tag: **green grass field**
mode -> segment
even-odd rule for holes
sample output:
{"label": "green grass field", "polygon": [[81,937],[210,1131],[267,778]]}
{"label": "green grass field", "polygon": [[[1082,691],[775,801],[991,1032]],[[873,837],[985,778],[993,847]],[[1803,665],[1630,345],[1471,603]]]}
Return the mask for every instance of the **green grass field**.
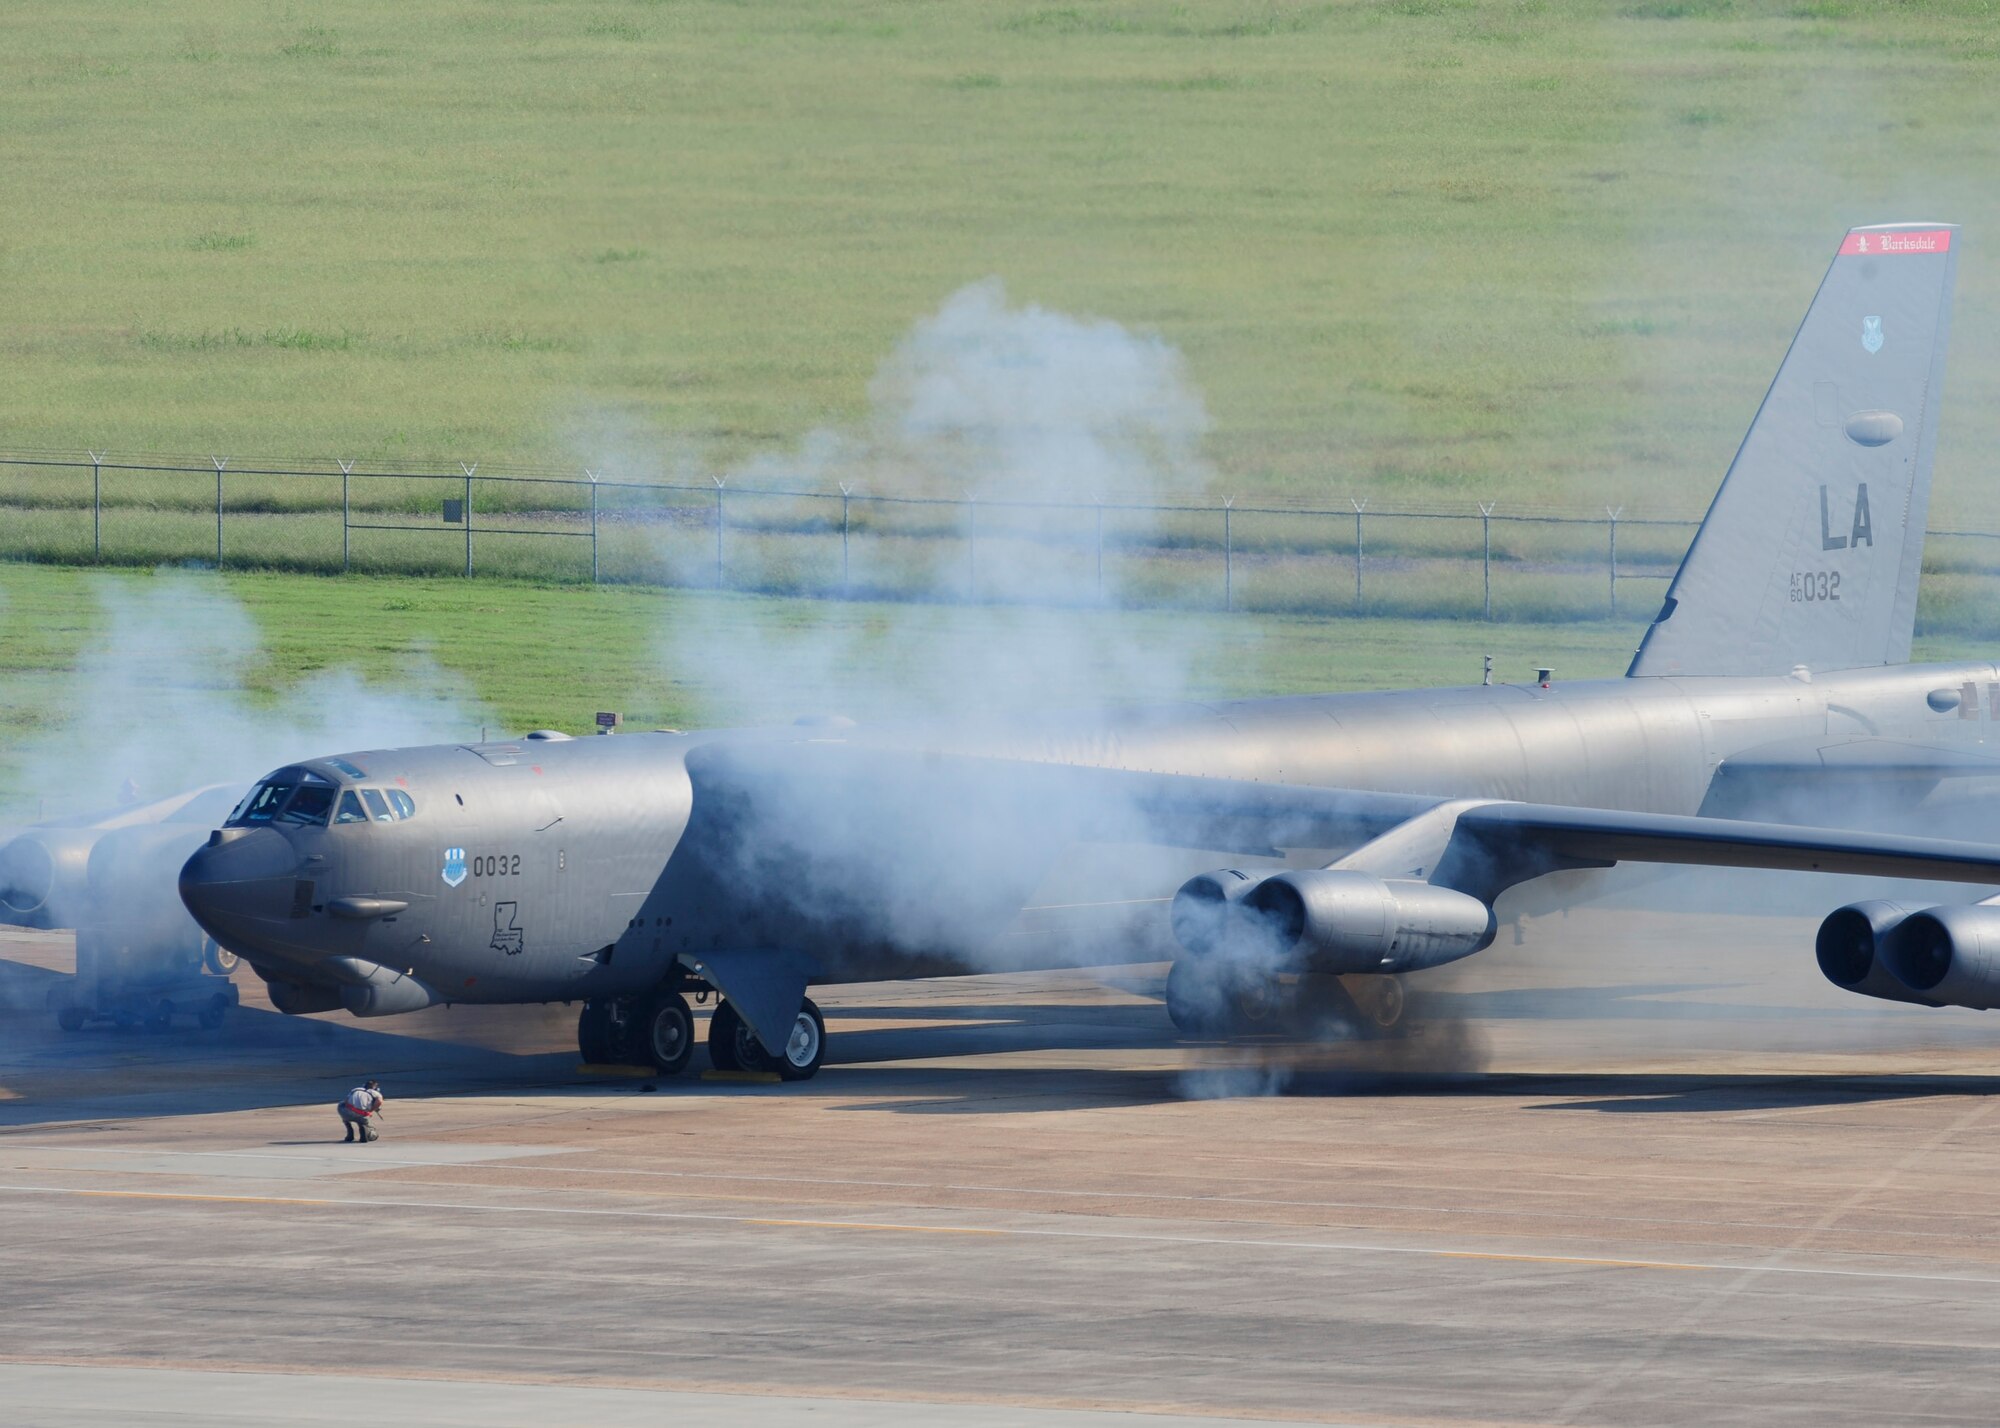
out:
{"label": "green grass field", "polygon": [[[605,466],[627,475],[722,472],[761,458],[765,477],[813,476],[799,443],[814,428],[868,432],[870,378],[904,333],[962,285],[997,275],[1015,300],[1110,319],[1175,344],[1210,416],[1202,450],[1215,492],[1700,511],[1720,474],[1844,225],[1928,216],[1969,224],[1936,503],[1945,521],[2000,523],[2000,488],[1982,478],[2000,415],[1984,397],[2000,371],[2000,91],[2000,12],[1990,0],[1612,0],[1458,0],[845,4],[529,0],[308,7],[201,0],[166,8],[84,0],[1,10],[0,446]],[[971,475],[900,470],[903,482]]]}

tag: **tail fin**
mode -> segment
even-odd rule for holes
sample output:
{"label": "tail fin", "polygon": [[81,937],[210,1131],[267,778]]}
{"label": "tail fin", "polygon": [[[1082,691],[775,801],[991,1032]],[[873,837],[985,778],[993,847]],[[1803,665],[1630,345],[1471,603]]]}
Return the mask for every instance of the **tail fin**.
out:
{"label": "tail fin", "polygon": [[1912,639],[1957,247],[1953,225],[1903,223],[1848,232],[1628,672],[1632,675],[1782,675],[1798,665],[1825,671],[1907,662]]}

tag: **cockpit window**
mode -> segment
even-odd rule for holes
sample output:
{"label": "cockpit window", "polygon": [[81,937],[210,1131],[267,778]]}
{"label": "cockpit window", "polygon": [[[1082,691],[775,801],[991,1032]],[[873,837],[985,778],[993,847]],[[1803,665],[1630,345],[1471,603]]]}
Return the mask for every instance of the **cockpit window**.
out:
{"label": "cockpit window", "polygon": [[301,785],[276,820],[283,823],[304,826],[324,826],[335,802],[335,791],[332,786],[319,783],[306,783]]}
{"label": "cockpit window", "polygon": [[230,816],[227,826],[262,825],[278,821],[302,824],[323,823],[333,802],[334,786],[330,780],[307,769],[293,767],[279,770],[260,782]]}
{"label": "cockpit window", "polygon": [[408,794],[398,789],[361,788],[342,791],[332,821],[337,824],[376,822],[389,823],[413,817],[416,810],[414,801]]}
{"label": "cockpit window", "polygon": [[229,821],[231,825],[257,825],[270,823],[298,787],[296,780],[280,774],[259,784],[246,799]]}

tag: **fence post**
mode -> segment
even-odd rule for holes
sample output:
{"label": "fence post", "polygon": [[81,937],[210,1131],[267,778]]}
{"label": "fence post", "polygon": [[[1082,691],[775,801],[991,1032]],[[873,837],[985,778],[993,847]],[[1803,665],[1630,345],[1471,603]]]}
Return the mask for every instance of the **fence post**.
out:
{"label": "fence post", "polygon": [[464,574],[469,579],[473,573],[473,528],[472,477],[478,463],[468,466],[461,461],[461,468],[464,473],[464,490],[463,511],[465,535],[465,561]]}
{"label": "fence post", "polygon": [[1233,545],[1232,522],[1233,496],[1225,499],[1223,510],[1223,519],[1225,543],[1225,611],[1233,611]]}
{"label": "fence post", "polygon": [[342,471],[342,508],[343,530],[342,553],[342,570],[344,574],[349,573],[350,568],[351,513],[350,490],[350,477],[354,462],[349,460],[337,459]]}
{"label": "fence post", "polygon": [[592,573],[593,584],[599,583],[600,575],[599,552],[599,500],[598,485],[599,473],[586,467],[585,472],[590,484],[590,530]]}
{"label": "fence post", "polygon": [[1355,534],[1354,552],[1355,566],[1355,581],[1354,612],[1358,615],[1362,613],[1364,600],[1363,573],[1364,546],[1362,521],[1367,502],[1349,499],[1354,508]]}
{"label": "fence post", "polygon": [[1618,611],[1617,571],[1617,523],[1622,510],[1621,506],[1616,508],[1606,507],[1609,533],[1608,546],[1609,593],[1610,614],[1615,619]]}
{"label": "fence post", "polygon": [[1100,497],[1095,506],[1095,585],[1097,602],[1102,605],[1104,597],[1103,566],[1104,551],[1103,536],[1103,505]]}
{"label": "fence post", "polygon": [[724,567],[724,525],[725,521],[724,498],[725,478],[711,476],[716,488],[714,586],[718,590],[723,589]]}
{"label": "fence post", "polygon": [[102,561],[101,544],[101,462],[103,453],[90,451],[93,467],[93,560],[98,562]]}
{"label": "fence post", "polygon": [[968,499],[968,602],[977,602],[977,500],[975,496]]}
{"label": "fence post", "polygon": [[1483,618],[1489,623],[1492,619],[1490,519],[1497,503],[1491,502],[1478,502],[1482,526]]}
{"label": "fence post", "polygon": [[222,570],[224,557],[223,538],[224,494],[223,471],[228,458],[219,458],[211,456],[211,459],[215,466],[216,482],[216,565],[218,570]]}
{"label": "fence post", "polygon": [[841,591],[843,600],[851,597],[849,551],[851,486],[844,481],[838,483],[841,495]]}

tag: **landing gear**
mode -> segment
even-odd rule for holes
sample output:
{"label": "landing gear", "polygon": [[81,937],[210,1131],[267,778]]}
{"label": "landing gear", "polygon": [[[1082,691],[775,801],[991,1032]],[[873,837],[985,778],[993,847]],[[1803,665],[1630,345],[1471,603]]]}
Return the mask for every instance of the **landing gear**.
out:
{"label": "landing gear", "polygon": [[237,955],[210,939],[203,938],[201,961],[206,970],[215,975],[225,977],[230,976],[238,965],[240,960]]}
{"label": "landing gear", "polygon": [[578,1020],[578,1046],[581,1059],[585,1065],[601,1065],[612,1064],[613,1032],[611,1021],[611,1003],[609,999],[592,999],[584,1002]]}
{"label": "landing gear", "polygon": [[578,1022],[578,1044],[580,1057],[586,1065],[640,1065],[653,1064],[647,1039],[646,1011],[651,1004],[645,997],[593,998],[584,1003]]}
{"label": "landing gear", "polygon": [[686,1001],[678,992],[661,991],[652,998],[637,1024],[642,1059],[663,1075],[676,1075],[685,1068],[692,1054],[694,1043],[694,1031],[691,1013]]}
{"label": "landing gear", "polygon": [[803,1081],[815,1075],[823,1063],[825,1048],[824,1018],[811,999],[803,1000],[781,1054],[773,1058],[733,1006],[727,1000],[719,1004],[711,1019],[708,1042],[712,1065],[719,1071],[775,1072],[785,1081]]}
{"label": "landing gear", "polygon": [[676,1075],[685,1068],[693,1052],[695,1037],[692,1016],[685,998],[671,987],[663,987],[644,997],[594,998],[583,1003],[578,1022],[578,1049],[585,1065],[651,1066],[660,1075]]}
{"label": "landing gear", "polygon": [[823,1016],[811,999],[804,999],[782,1053],[777,1059],[776,1069],[782,1080],[799,1081],[810,1079],[821,1068],[825,1050],[825,1033]]}
{"label": "landing gear", "polygon": [[755,1059],[765,1054],[746,1024],[730,1003],[723,1001],[718,1004],[711,1018],[708,1036],[708,1046],[712,1065],[716,1070],[728,1072],[749,1069],[744,1063],[747,1056],[754,1066]]}
{"label": "landing gear", "polygon": [[63,1006],[57,1012],[56,1017],[59,1028],[66,1032],[77,1032],[82,1030],[88,1019],[88,1014],[84,1008],[75,1006]]}

